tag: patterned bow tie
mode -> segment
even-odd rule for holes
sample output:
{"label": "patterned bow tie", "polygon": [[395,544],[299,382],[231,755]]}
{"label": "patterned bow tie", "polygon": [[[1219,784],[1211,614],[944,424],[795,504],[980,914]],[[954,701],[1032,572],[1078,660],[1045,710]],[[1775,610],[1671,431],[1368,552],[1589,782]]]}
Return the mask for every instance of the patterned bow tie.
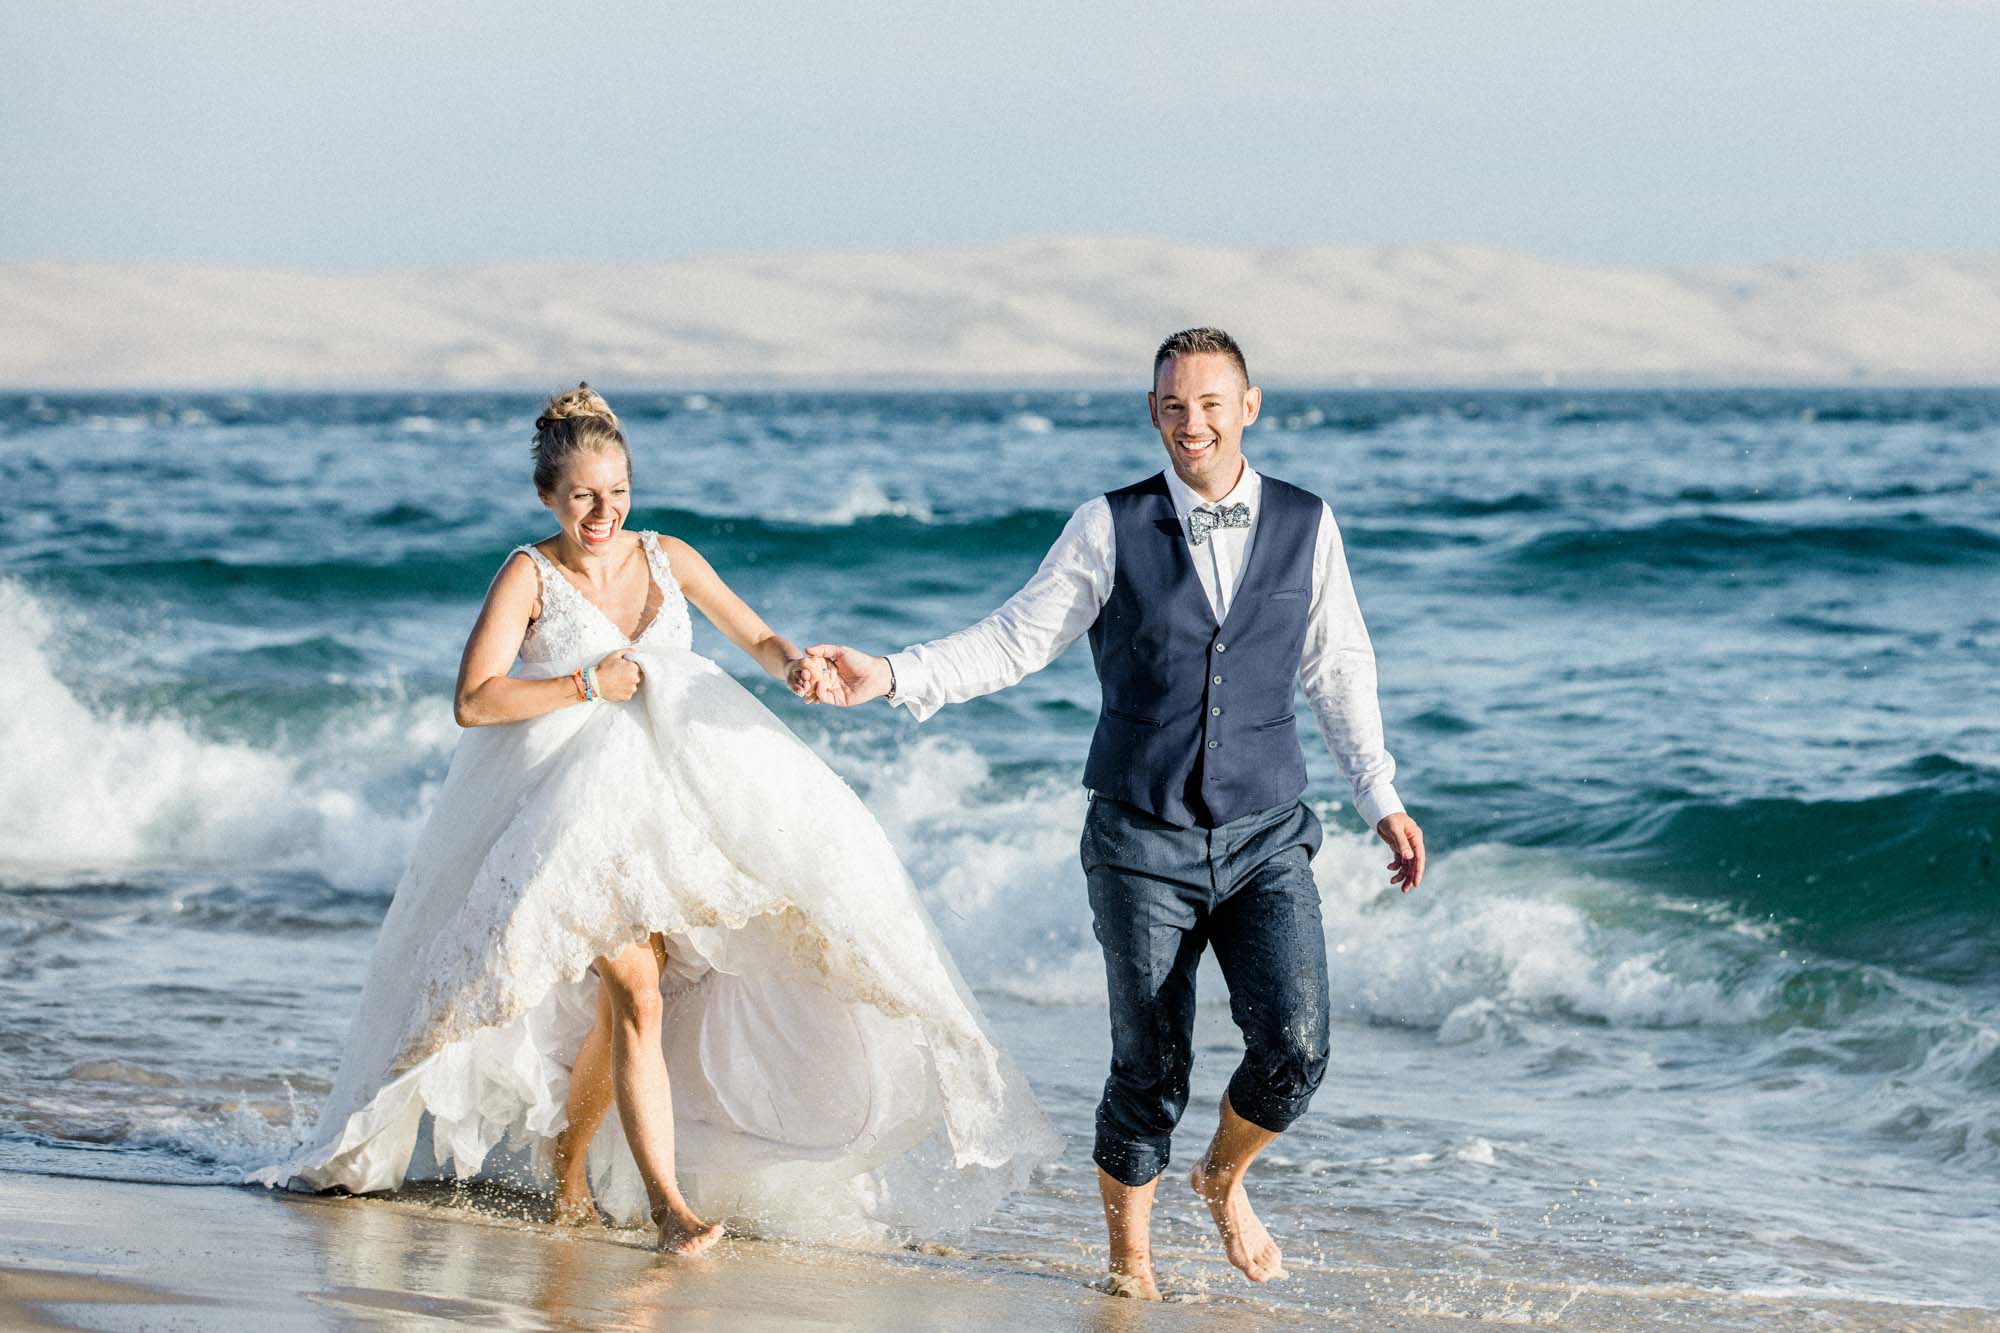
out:
{"label": "patterned bow tie", "polygon": [[1246,502],[1213,506],[1196,506],[1189,511],[1190,544],[1197,547],[1205,543],[1211,531],[1220,528],[1248,528],[1250,524],[1250,509]]}

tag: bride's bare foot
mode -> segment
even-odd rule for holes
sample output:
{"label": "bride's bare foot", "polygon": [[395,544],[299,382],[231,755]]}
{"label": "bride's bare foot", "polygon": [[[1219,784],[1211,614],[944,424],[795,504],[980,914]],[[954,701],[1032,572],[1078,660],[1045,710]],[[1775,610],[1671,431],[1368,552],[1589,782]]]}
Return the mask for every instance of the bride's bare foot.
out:
{"label": "bride's bare foot", "polygon": [[1231,1176],[1214,1169],[1206,1160],[1195,1167],[1190,1178],[1190,1185],[1208,1206],[1224,1245],[1227,1260],[1255,1284],[1287,1277],[1280,1249],[1252,1209],[1239,1175]]}
{"label": "bride's bare foot", "polygon": [[1149,1256],[1124,1259],[1113,1257],[1109,1271],[1099,1289],[1113,1296],[1149,1301],[1162,1300]]}
{"label": "bride's bare foot", "polygon": [[551,1218],[552,1223],[557,1226],[578,1227],[596,1227],[602,1225],[602,1218],[587,1190],[577,1193],[564,1189],[558,1191]]}
{"label": "bride's bare foot", "polygon": [[661,1252],[689,1258],[702,1254],[713,1248],[727,1234],[723,1223],[705,1223],[684,1206],[677,1208],[656,1208],[651,1216],[660,1230],[656,1248]]}
{"label": "bride's bare foot", "polygon": [[707,1252],[724,1238],[726,1231],[723,1223],[710,1224],[696,1230],[689,1230],[671,1222],[661,1226],[657,1248],[662,1252],[684,1257],[693,1257]]}

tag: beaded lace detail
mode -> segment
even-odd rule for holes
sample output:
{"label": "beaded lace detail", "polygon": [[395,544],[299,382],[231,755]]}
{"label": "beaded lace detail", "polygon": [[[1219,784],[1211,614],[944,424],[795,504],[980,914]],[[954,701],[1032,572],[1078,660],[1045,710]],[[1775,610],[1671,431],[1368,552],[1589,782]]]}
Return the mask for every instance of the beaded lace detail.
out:
{"label": "beaded lace detail", "polygon": [[520,649],[518,675],[538,678],[561,675],[593,662],[622,647],[688,649],[692,642],[692,625],[687,603],[654,532],[645,532],[638,535],[651,577],[662,596],[656,614],[635,639],[627,640],[603,611],[588,600],[536,546],[526,544],[517,548],[535,563],[541,578],[541,616],[530,625]]}

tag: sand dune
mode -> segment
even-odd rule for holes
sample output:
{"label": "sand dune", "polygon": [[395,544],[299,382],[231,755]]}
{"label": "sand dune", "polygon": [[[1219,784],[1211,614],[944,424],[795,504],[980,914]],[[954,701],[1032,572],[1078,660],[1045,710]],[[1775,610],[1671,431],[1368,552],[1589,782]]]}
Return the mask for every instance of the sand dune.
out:
{"label": "sand dune", "polygon": [[518,263],[438,270],[332,274],[176,264],[42,261],[0,265],[0,384],[18,387],[288,387],[537,385],[576,374],[622,383],[1020,383],[1129,380],[1164,331],[1213,322],[1237,332],[1265,381],[1333,384],[1646,381],[1806,383],[2000,383],[2000,257],[1899,257],[1659,271],[1595,269],[1469,246],[1327,247],[1255,251],[1092,236],[949,250],[699,258],[651,265]]}

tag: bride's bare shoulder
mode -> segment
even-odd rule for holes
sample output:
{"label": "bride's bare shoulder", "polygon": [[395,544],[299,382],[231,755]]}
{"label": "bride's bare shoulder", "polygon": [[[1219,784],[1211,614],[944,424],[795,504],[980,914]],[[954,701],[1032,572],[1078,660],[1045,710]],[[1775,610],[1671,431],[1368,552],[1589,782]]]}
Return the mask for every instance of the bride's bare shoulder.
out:
{"label": "bride's bare shoulder", "polygon": [[659,549],[666,560],[677,583],[690,593],[698,591],[718,577],[710,564],[695,547],[681,538],[656,533],[655,538]]}
{"label": "bride's bare shoulder", "polygon": [[659,549],[678,570],[682,562],[705,561],[698,551],[684,539],[664,533],[656,532],[652,534]]}
{"label": "bride's bare shoulder", "polygon": [[540,572],[527,550],[523,548],[511,551],[490,583],[485,602],[489,608],[517,607],[523,611],[530,622],[539,618],[542,611],[541,601],[542,587]]}
{"label": "bride's bare shoulder", "polygon": [[511,551],[503,562],[494,579],[494,586],[515,585],[539,586],[539,572],[528,547],[522,547]]}

